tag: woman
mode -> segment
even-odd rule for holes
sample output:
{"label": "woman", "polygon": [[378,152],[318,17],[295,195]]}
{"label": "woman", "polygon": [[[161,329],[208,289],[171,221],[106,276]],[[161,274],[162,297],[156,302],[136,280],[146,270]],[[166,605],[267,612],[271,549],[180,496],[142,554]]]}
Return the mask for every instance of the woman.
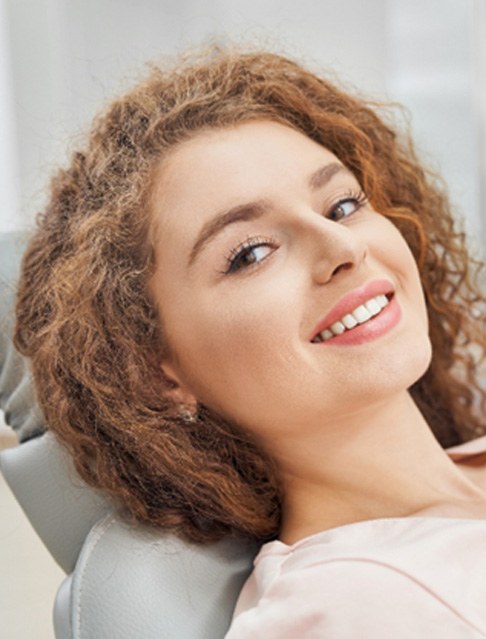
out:
{"label": "woman", "polygon": [[[478,377],[486,343],[477,317],[483,303],[461,235],[455,232],[446,197],[417,161],[410,141],[401,139],[371,106],[284,58],[268,53],[212,52],[200,59],[181,61],[170,70],[155,69],[146,81],[115,103],[96,122],[86,146],[53,181],[50,201],[25,257],[19,291],[16,344],[31,359],[40,402],[49,426],[69,449],[83,478],[111,494],[134,517],[202,543],[228,536],[247,536],[267,542],[242,593],[228,637],[279,637],[422,636],[438,630],[446,637],[486,636],[486,618],[476,604],[486,592],[486,580],[479,575],[466,599],[463,569],[473,569],[486,529],[486,438],[459,448],[467,459],[454,463],[452,447],[485,434],[479,415],[485,399]],[[452,574],[440,573],[460,548]]]}

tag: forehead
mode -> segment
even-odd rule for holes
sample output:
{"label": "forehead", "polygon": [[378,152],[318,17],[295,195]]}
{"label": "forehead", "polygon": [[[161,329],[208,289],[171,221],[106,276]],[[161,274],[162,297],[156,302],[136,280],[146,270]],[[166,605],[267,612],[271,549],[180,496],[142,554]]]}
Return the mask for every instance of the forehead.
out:
{"label": "forehead", "polygon": [[219,210],[236,206],[242,202],[261,197],[278,197],[284,184],[287,188],[305,186],[308,175],[320,165],[337,160],[332,153],[297,130],[279,123],[270,121],[253,121],[226,128],[202,131],[175,147],[161,163],[157,170],[152,200],[156,224],[166,226],[187,216],[192,220],[203,219]]}

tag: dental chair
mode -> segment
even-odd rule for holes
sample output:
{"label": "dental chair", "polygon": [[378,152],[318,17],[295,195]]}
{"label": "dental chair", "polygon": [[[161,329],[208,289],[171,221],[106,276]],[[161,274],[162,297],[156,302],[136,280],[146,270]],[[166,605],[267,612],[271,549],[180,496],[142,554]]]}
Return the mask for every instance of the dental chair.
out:
{"label": "dental chair", "polygon": [[81,481],[65,451],[46,428],[36,404],[27,361],[17,352],[11,341],[16,280],[20,261],[27,239],[25,232],[0,235],[0,407],[7,423],[17,434],[19,445],[0,452],[0,469],[27,517],[53,558],[67,574],[60,586],[53,607],[53,620],[56,639],[218,639],[223,637],[229,625],[238,593],[251,569],[257,547],[246,542],[226,541],[207,546],[193,545],[159,530],[125,521],[102,495]]}

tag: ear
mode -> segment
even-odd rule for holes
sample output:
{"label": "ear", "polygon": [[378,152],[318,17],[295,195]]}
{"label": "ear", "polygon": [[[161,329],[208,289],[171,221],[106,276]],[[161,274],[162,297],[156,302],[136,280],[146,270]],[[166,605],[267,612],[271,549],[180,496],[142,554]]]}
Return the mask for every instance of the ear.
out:
{"label": "ear", "polygon": [[163,375],[167,383],[167,395],[177,403],[185,405],[192,412],[196,412],[197,408],[197,400],[194,394],[189,389],[174,366],[174,365],[169,362],[162,362],[160,366]]}

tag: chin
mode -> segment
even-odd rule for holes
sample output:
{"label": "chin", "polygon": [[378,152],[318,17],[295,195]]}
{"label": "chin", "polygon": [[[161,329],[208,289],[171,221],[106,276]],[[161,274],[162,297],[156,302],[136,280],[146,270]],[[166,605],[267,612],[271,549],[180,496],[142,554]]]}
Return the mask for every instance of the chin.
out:
{"label": "chin", "polygon": [[367,383],[362,385],[361,389],[362,399],[367,398],[371,394],[383,397],[390,396],[402,391],[406,391],[418,381],[425,373],[430,365],[432,354],[431,344],[428,336],[424,335],[405,347],[403,343],[397,348],[391,349],[388,353],[388,357],[378,365],[371,367],[367,379]]}

